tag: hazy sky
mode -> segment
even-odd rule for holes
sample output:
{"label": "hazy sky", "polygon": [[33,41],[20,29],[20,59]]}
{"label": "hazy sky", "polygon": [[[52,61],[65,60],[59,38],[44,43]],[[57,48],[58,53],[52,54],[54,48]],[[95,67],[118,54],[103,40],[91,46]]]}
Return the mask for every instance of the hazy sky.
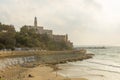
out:
{"label": "hazy sky", "polygon": [[11,24],[15,25],[16,29],[19,29],[23,24],[33,25],[33,19],[36,15],[38,19],[38,23],[40,26],[44,26],[45,28],[54,30],[54,33],[57,34],[66,34],[66,32],[69,36],[69,38],[74,44],[75,45],[120,45],[120,0],[0,0],[0,22],[7,24]]}

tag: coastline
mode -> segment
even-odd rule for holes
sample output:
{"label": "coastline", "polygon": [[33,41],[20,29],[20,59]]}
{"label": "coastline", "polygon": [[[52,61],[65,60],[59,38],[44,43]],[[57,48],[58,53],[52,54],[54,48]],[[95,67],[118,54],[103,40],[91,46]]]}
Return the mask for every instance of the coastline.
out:
{"label": "coastline", "polygon": [[[41,54],[40,52],[38,55],[38,53],[34,56],[36,56],[37,54],[38,58],[39,61],[29,63],[21,65],[17,64],[19,65],[14,65],[9,67],[9,66],[4,69],[4,70],[0,72],[1,75],[0,78],[6,80],[8,79],[11,80],[15,79],[20,80],[40,80],[38,79],[43,80],[55,80],[53,79],[58,80],[86,80],[88,79],[80,78],[75,78],[77,79],[73,78],[71,79],[58,75],[57,74],[57,78],[54,70],[55,65],[58,64],[69,62],[71,62],[81,60],[92,58],[93,54],[86,54],[86,50],[83,50],[79,51],[49,51],[52,53],[48,53],[46,50],[45,53]],[[3,57],[0,59],[4,58],[9,57],[9,58],[13,57],[12,55],[8,56],[6,56],[4,57],[2,54]],[[28,52],[24,55],[27,56],[25,55],[27,54],[28,57]],[[22,55],[23,57],[23,54],[21,54]],[[51,66],[52,64],[52,68]],[[51,76],[48,76],[49,75]],[[13,79],[10,79],[11,78]]]}
{"label": "coastline", "polygon": [[[5,75],[0,79],[7,80],[16,80],[14,79],[19,80],[88,80],[84,78],[74,78],[64,77],[58,74],[56,74],[56,71],[52,70],[54,69],[49,66],[47,66],[43,64],[40,65],[32,68],[25,68],[18,66],[14,66],[9,69],[7,69],[1,73],[0,74],[3,75]],[[15,70],[16,68],[16,72]]]}
{"label": "coastline", "polygon": [[[88,80],[84,78],[68,78],[58,75],[60,74],[55,74],[57,73],[53,70],[54,69],[50,67],[45,65],[39,65],[39,66],[32,68],[31,68],[25,73],[27,74],[25,78],[22,79],[25,80]],[[32,76],[29,76],[30,75]]]}
{"label": "coastline", "polygon": [[17,65],[16,66],[12,66],[8,68],[7,68],[0,72],[0,79],[5,80],[14,80],[12,79],[16,80],[14,79],[19,80],[88,80],[84,78],[71,78],[62,76],[57,73],[58,72],[56,71],[60,69],[55,70],[54,71],[54,67],[57,67],[55,65],[51,65],[41,64],[39,65],[35,66],[37,67],[28,68]]}

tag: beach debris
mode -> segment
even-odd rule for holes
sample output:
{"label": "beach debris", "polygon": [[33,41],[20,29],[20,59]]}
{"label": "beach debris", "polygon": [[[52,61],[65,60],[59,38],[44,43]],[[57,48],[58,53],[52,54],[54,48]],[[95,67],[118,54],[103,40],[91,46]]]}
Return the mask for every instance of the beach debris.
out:
{"label": "beach debris", "polygon": [[30,74],[27,76],[30,78],[34,77]]}

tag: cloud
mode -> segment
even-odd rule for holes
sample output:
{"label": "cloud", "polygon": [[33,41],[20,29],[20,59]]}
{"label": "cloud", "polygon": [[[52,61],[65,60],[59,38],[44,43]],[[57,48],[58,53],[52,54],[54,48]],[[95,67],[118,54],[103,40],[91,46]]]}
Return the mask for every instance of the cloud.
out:
{"label": "cloud", "polygon": [[92,6],[93,8],[100,9],[102,8],[101,4],[100,4],[95,0],[84,0],[84,5],[85,3],[88,7]]}
{"label": "cloud", "polygon": [[[112,44],[111,40],[109,43],[110,38],[111,39],[114,38],[116,39],[118,37],[119,31],[118,32],[119,26],[119,22],[120,16],[118,19],[119,14],[116,12],[120,13],[116,10],[116,7],[113,8],[114,5],[111,3],[116,2],[118,2],[118,0],[112,1],[114,0],[109,0],[110,4],[108,4],[108,0],[51,0],[53,1],[47,0],[0,0],[0,21],[3,23],[10,24],[14,24],[17,30],[18,29],[24,24],[33,25],[33,20],[36,15],[38,19],[38,24],[45,27],[46,28],[55,30],[54,31],[54,33],[59,34],[64,34],[68,33],[69,35],[70,41],[71,39],[74,43],[75,44],[98,44],[100,41],[103,44]],[[111,6],[112,10],[115,10],[113,13],[109,8],[111,4],[113,6],[112,7]],[[119,43],[120,42],[120,38],[116,41],[116,40],[112,40],[114,41],[117,43]],[[106,36],[109,36],[107,40]],[[114,35],[116,35],[118,35],[117,36],[114,37]],[[120,7],[119,5],[117,6],[119,8]],[[111,12],[111,14],[108,13]],[[116,14],[117,14],[117,16],[115,16]]]}

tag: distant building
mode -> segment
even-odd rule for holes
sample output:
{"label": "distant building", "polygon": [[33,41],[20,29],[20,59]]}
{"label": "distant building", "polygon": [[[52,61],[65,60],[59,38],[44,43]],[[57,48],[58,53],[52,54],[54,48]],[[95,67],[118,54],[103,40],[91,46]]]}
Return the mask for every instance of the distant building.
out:
{"label": "distant building", "polygon": [[35,31],[39,34],[46,34],[51,37],[52,37],[52,30],[49,30],[45,29],[41,26],[37,26],[37,18],[35,16],[34,21],[34,26],[33,27],[37,30]]}
{"label": "distant building", "polygon": [[66,42],[68,41],[68,35],[53,35],[53,40],[59,42],[63,41]]}
{"label": "distant building", "polygon": [[44,29],[43,26],[38,26],[37,23],[37,17],[35,17],[34,20],[34,26],[27,26],[29,30],[30,29],[32,28],[35,29],[37,34],[46,34],[55,41],[58,42],[59,42],[63,41],[67,43],[67,45],[71,47],[72,45],[73,47],[73,43],[68,40],[68,35],[67,34],[65,35],[54,35],[52,30]]}
{"label": "distant building", "polygon": [[37,17],[35,17],[34,22],[34,27],[37,27]]}

